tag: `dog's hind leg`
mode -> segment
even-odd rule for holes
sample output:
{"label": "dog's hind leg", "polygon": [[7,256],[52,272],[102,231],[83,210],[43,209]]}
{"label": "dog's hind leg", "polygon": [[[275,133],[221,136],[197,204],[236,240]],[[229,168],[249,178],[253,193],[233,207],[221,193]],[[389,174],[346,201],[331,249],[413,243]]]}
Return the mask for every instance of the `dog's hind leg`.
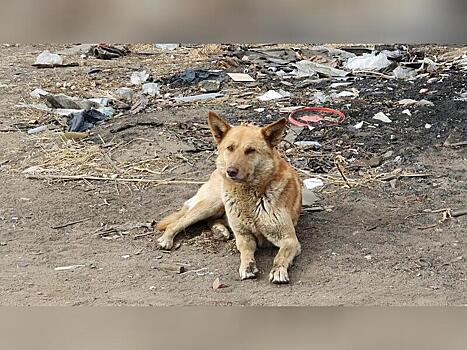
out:
{"label": "dog's hind leg", "polygon": [[212,219],[208,221],[208,225],[210,228],[215,237],[221,237],[226,240],[230,239],[230,232],[228,228],[228,224],[225,216],[219,219]]}
{"label": "dog's hind leg", "polygon": [[186,213],[177,220],[167,226],[162,236],[157,240],[158,244],[162,249],[169,250],[173,247],[173,241],[177,234],[193,224],[197,223],[197,222],[222,215],[224,208],[222,202],[216,204],[214,201],[204,199],[199,201],[192,207],[186,211]]}

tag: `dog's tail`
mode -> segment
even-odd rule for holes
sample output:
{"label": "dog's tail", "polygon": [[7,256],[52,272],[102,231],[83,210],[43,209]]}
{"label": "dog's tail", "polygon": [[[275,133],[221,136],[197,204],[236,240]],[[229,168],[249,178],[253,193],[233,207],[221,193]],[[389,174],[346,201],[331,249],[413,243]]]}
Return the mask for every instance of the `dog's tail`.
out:
{"label": "dog's tail", "polygon": [[185,214],[186,210],[186,208],[185,207],[180,210],[173,213],[165,217],[156,224],[156,229],[160,231],[164,231],[167,227],[178,220]]}

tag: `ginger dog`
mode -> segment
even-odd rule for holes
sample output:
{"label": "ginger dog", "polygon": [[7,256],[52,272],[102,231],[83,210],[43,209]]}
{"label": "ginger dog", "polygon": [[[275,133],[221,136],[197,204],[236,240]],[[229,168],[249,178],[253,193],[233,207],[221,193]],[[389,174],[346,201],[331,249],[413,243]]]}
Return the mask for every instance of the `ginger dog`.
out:
{"label": "ginger dog", "polygon": [[213,230],[217,230],[228,237],[229,231],[222,222],[222,218],[226,216],[229,228],[233,231],[240,254],[240,264],[239,273],[242,280],[256,277],[258,271],[254,256],[256,249],[268,241],[279,248],[269,278],[271,282],[279,284],[289,282],[288,269],[296,256],[300,254],[301,247],[296,235],[295,228],[300,214],[302,201],[301,184],[298,175],[282,157],[276,147],[282,139],[286,123],[284,118],[262,128],[249,125],[231,126],[214,112],[210,112],[208,118],[209,126],[218,148],[217,168],[212,174],[208,182],[201,187],[194,197],[185,202],[182,209],[161,220],[157,225],[157,229],[164,232],[157,242],[162,249],[171,249],[176,235],[189,226],[202,220],[207,220]]}

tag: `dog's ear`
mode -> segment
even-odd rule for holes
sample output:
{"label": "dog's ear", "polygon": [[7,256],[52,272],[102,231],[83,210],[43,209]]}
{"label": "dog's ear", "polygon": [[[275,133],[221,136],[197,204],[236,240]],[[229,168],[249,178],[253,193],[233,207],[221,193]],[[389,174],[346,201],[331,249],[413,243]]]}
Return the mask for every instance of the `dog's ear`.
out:
{"label": "dog's ear", "polygon": [[276,146],[282,141],[284,132],[286,126],[287,120],[286,118],[283,118],[279,120],[262,128],[261,131],[263,136],[267,142],[271,147],[275,147]]}
{"label": "dog's ear", "polygon": [[219,144],[222,140],[228,131],[231,127],[224,119],[219,116],[214,112],[209,112],[208,119],[208,124],[212,134],[217,144],[218,143]]}

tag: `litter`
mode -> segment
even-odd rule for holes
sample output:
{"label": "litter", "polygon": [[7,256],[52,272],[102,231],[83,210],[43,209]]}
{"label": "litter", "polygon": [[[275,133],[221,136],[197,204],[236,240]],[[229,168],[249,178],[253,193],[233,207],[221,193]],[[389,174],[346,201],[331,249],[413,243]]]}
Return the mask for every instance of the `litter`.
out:
{"label": "litter", "polygon": [[412,115],[410,111],[411,110],[406,109],[402,111],[402,114],[407,114],[405,115],[411,116]]}
{"label": "litter", "polygon": [[377,55],[375,53],[369,54],[364,54],[361,56],[354,57],[349,59],[345,64],[344,67],[353,71],[360,70],[379,71],[389,66],[392,63],[388,59],[388,53],[382,52]]}
{"label": "litter", "polygon": [[298,141],[293,143],[295,144],[293,145],[306,149],[312,149],[317,150],[321,148],[321,144],[319,142],[315,141]]}
{"label": "litter", "polygon": [[155,48],[163,50],[167,50],[171,51],[176,49],[176,48],[180,47],[180,44],[167,43],[165,44],[155,44]]}
{"label": "litter", "polygon": [[156,83],[145,83],[143,86],[143,93],[152,96],[153,98],[156,94],[159,95],[160,91],[160,85]]}
{"label": "litter", "polygon": [[359,95],[359,91],[356,89],[352,89],[352,91],[349,91],[345,90],[341,92],[336,95],[338,97],[358,97]]}
{"label": "litter", "polygon": [[317,75],[321,75],[327,77],[345,77],[350,73],[348,72],[322,64],[317,63],[307,60],[303,60],[293,64],[297,69],[293,73],[299,78],[308,77],[312,77]]}
{"label": "litter", "polygon": [[87,110],[77,113],[73,113],[71,119],[69,123],[68,132],[81,132],[85,131],[94,127],[94,125],[110,117],[109,116],[97,110],[91,109],[92,110]]}
{"label": "litter", "polygon": [[303,181],[304,186],[309,190],[325,186],[322,180],[317,178],[308,178]]}
{"label": "litter", "polygon": [[128,49],[124,47],[120,48],[113,46],[112,46],[105,44],[98,44],[100,45],[92,46],[88,53],[89,56],[93,56],[99,59],[108,60],[121,57],[126,55],[130,52],[129,51]]}
{"label": "litter", "polygon": [[47,95],[48,93],[48,92],[39,88],[35,88],[30,94],[30,96],[34,98],[39,99],[43,96]]}
{"label": "litter", "polygon": [[176,97],[172,98],[177,102],[194,102],[194,101],[210,99],[219,97],[224,96],[220,93],[208,93],[204,94],[201,94],[189,96]]}
{"label": "litter", "polygon": [[353,126],[354,128],[358,130],[362,128],[364,124],[364,122],[362,121],[358,123]]}
{"label": "litter", "polygon": [[209,93],[212,92],[217,92],[220,90],[221,86],[221,82],[216,80],[204,80],[199,83],[200,90],[203,92]]}
{"label": "litter", "polygon": [[[265,108],[256,108],[258,109],[254,109],[254,111],[260,113],[265,111]],[[281,114],[281,111],[280,112]]]}
{"label": "litter", "polygon": [[131,83],[134,85],[140,85],[147,81],[150,75],[149,73],[144,70],[145,71],[137,72],[133,72],[130,78]]}
{"label": "litter", "polygon": [[62,271],[73,270],[81,267],[85,267],[87,265],[78,264],[80,265],[76,265],[64,266],[54,268],[55,271]]}
{"label": "litter", "polygon": [[329,86],[333,89],[337,88],[338,87],[348,86],[354,84],[351,82],[339,82],[337,83],[333,83]]}
{"label": "litter", "polygon": [[277,93],[275,90],[269,90],[264,94],[258,97],[258,100],[264,102],[276,99],[280,99],[284,98],[292,96],[291,95],[291,94],[283,90],[279,90]]}
{"label": "litter", "polygon": [[119,98],[126,101],[131,101],[134,93],[132,89],[127,87],[122,87],[115,90],[115,95]]}
{"label": "litter", "polygon": [[[289,116],[289,122],[297,126],[306,127],[310,126],[306,123],[302,123],[305,122],[322,123],[323,125],[334,126],[340,124],[344,121],[345,117],[344,113],[340,111],[328,108],[320,107],[306,107],[295,110]],[[301,121],[296,120],[300,119]]]}
{"label": "litter", "polygon": [[201,81],[216,78],[223,78],[223,72],[203,69],[188,69],[180,73],[178,73],[164,80],[168,83],[174,87],[181,86],[185,86],[199,83]]}
{"label": "litter", "polygon": [[48,129],[47,125],[41,125],[41,126],[34,128],[28,130],[27,133],[30,134],[35,134],[39,133]]}
{"label": "litter", "polygon": [[418,106],[434,106],[434,103],[430,101],[423,99],[419,101],[412,99],[404,99],[397,102],[404,107],[413,105]]}
{"label": "litter", "polygon": [[227,74],[233,81],[238,82],[253,82],[256,80],[248,74],[242,73],[227,73]]}
{"label": "litter", "polygon": [[303,206],[308,208],[312,206],[317,202],[319,201],[319,199],[315,193],[304,186],[303,185],[302,192],[302,204]]}
{"label": "litter", "polygon": [[390,123],[393,121],[387,117],[383,112],[378,112],[377,114],[373,116],[373,119],[378,120],[385,123]]}
{"label": "litter", "polygon": [[397,66],[393,71],[393,75],[398,79],[411,79],[415,78],[418,74],[417,70],[406,68],[404,68],[400,66]]}
{"label": "litter", "polygon": [[433,126],[430,124],[426,123],[425,125],[425,129],[429,129]]}
{"label": "litter", "polygon": [[63,59],[60,55],[51,53],[50,53],[49,49],[42,52],[42,53],[38,55],[34,64],[32,65],[37,66],[45,66],[43,65],[49,66],[62,65],[63,63]]}

